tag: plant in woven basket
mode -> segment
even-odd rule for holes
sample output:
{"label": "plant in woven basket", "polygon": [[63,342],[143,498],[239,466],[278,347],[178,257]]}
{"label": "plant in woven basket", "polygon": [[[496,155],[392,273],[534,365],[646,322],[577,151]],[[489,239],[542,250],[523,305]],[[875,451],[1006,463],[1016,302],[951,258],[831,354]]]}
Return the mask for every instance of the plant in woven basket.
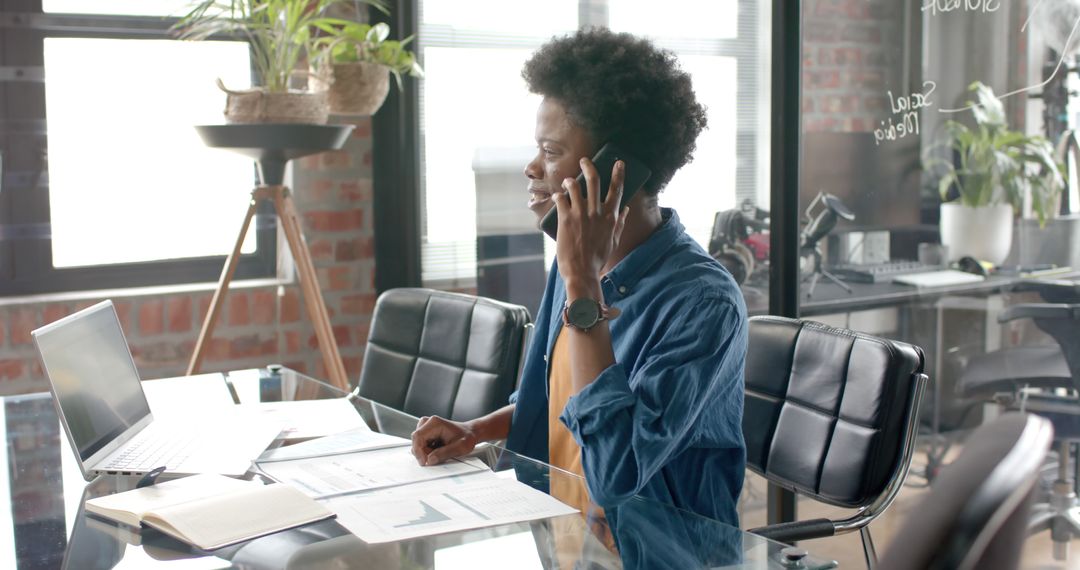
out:
{"label": "plant in woven basket", "polygon": [[315,58],[316,80],[328,85],[331,108],[336,112],[350,114],[372,114],[380,107],[389,90],[388,75],[393,74],[399,89],[403,89],[402,76],[423,77],[423,71],[414,53],[404,48],[413,37],[399,41],[389,40],[390,28],[385,22],[372,25],[353,22],[322,22],[317,26],[324,34],[314,41],[318,53]]}
{"label": "plant in woven basket", "polygon": [[[251,47],[253,60],[259,86],[256,90],[257,100],[244,106],[258,109],[260,114],[271,104],[261,93],[297,95],[290,89],[290,79],[297,72],[306,74],[308,58],[315,52],[315,38],[323,27],[332,23],[345,24],[349,21],[329,16],[327,11],[337,4],[351,3],[350,0],[197,0],[186,15],[182,16],[173,29],[179,38],[187,40],[204,40],[213,37],[243,37]],[[385,0],[362,0],[365,4],[387,11]],[[229,108],[233,107],[233,97],[253,93],[228,91],[230,98]],[[301,122],[309,122],[306,112],[300,112],[295,119]],[[322,96],[322,121],[325,122],[325,96]],[[297,103],[289,102],[288,107],[295,107]]]}

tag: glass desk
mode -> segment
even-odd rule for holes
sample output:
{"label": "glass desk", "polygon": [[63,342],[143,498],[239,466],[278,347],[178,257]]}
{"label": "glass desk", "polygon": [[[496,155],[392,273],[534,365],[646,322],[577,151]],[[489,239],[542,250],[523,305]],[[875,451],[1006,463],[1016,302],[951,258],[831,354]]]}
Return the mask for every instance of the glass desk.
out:
{"label": "glass desk", "polygon": [[[807,557],[796,563],[786,559],[783,545],[642,497],[630,500],[622,508],[614,531],[620,554],[614,554],[601,544],[611,528],[576,514],[376,545],[367,545],[331,519],[205,553],[155,531],[122,526],[83,513],[85,499],[134,488],[135,477],[101,477],[85,483],[61,429],[49,393],[2,397],[2,421],[6,442],[0,454],[5,465],[0,471],[0,494],[10,514],[0,518],[0,567],[21,569],[54,568],[250,568],[254,569],[307,568],[441,569],[472,568],[829,568],[836,564]],[[278,371],[244,371],[227,374],[224,379],[238,403],[335,398],[345,394],[330,385],[283,368]],[[484,445],[473,454],[494,469],[543,491],[557,478],[575,476],[493,445]],[[417,418],[361,398],[353,398],[354,407],[373,430],[408,438],[416,424]],[[193,406],[190,396],[178,400],[176,406]]]}

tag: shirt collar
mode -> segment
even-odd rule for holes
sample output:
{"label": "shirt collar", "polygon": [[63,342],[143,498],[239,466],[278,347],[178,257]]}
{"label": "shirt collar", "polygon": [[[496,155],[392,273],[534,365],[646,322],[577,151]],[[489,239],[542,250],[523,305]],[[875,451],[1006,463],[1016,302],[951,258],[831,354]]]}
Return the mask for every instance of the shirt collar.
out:
{"label": "shirt collar", "polygon": [[659,227],[651,234],[647,240],[634,249],[604,276],[611,281],[614,289],[622,296],[629,294],[644,275],[657,263],[662,260],[665,253],[674,246],[679,237],[685,233],[685,229],[676,212],[670,208],[661,208],[662,221]]}

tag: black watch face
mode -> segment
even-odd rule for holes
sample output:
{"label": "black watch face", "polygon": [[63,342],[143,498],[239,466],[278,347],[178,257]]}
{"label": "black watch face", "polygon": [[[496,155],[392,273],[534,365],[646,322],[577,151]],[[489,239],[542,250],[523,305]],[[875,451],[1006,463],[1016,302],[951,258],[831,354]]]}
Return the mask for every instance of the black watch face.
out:
{"label": "black watch face", "polygon": [[581,298],[572,302],[568,308],[567,313],[567,319],[570,324],[581,329],[587,329],[592,327],[599,321],[600,313],[600,304],[594,300],[586,298]]}

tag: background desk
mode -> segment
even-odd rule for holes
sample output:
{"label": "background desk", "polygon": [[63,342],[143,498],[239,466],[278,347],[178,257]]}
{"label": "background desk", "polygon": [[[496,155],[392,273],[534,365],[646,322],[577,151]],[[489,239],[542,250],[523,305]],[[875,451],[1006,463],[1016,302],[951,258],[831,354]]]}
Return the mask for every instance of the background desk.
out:
{"label": "background desk", "polygon": [[[922,348],[926,356],[926,366],[932,387],[920,411],[933,433],[963,426],[974,426],[980,422],[980,413],[968,413],[971,402],[959,400],[955,395],[955,383],[967,363],[985,353],[1013,344],[1053,343],[1031,327],[1021,331],[1017,324],[1010,339],[996,319],[1001,310],[1011,302],[1039,301],[1033,294],[1014,294],[1024,283],[1036,279],[1017,275],[993,275],[981,282],[929,288],[920,288],[892,283],[845,283],[853,289],[850,293],[833,283],[823,280],[818,283],[812,297],[806,297],[804,287],[800,300],[800,316],[844,328],[848,328],[910,343]],[[751,286],[743,286],[750,314],[766,314],[768,293]],[[1048,279],[1080,280],[1080,271],[1044,277]]]}
{"label": "background desk", "polygon": [[[62,434],[49,393],[0,398],[5,446],[0,454],[0,500],[9,503],[0,519],[0,567],[26,569],[67,567],[72,569],[169,567],[218,568],[240,565],[250,568],[320,568],[324,567],[403,568],[527,568],[530,560],[552,568],[555,541],[607,530],[602,524],[589,529],[579,515],[446,534],[381,545],[367,545],[330,520],[224,548],[209,557],[156,532],[135,533],[83,513],[82,504],[88,498],[131,488],[132,479],[100,478],[86,485]],[[635,497],[621,509],[618,530],[628,568],[671,568],[723,567],[784,568],[778,561],[782,545],[656,502]],[[329,385],[284,369],[278,376],[247,372],[228,375],[231,388],[241,403],[340,397],[343,393]],[[485,446],[476,454],[495,470],[513,469],[518,480],[545,489],[553,478],[575,476],[493,446]],[[355,406],[370,428],[407,438],[417,423],[413,416],[358,398]],[[585,554],[585,560],[605,569],[624,565],[602,549]],[[454,565],[453,560],[465,560],[465,566]]]}

